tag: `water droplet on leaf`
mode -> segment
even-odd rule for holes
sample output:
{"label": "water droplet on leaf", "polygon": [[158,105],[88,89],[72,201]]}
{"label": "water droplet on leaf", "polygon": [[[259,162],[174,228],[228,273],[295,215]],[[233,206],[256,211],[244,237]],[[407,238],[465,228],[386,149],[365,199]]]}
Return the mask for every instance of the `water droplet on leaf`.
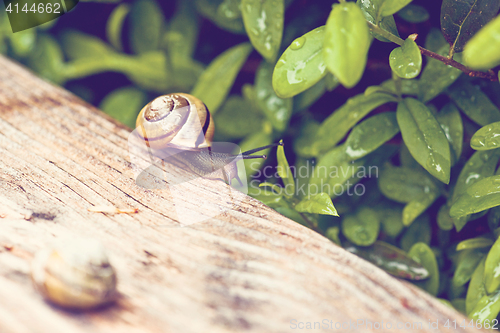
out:
{"label": "water droplet on leaf", "polygon": [[293,50],[297,50],[303,47],[306,41],[306,38],[302,36],[294,40],[290,46],[291,49]]}

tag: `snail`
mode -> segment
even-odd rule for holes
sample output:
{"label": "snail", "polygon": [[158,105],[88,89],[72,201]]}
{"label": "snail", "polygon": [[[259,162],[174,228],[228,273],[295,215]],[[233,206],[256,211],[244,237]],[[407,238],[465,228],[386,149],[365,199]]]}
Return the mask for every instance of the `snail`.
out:
{"label": "snail", "polygon": [[268,145],[247,151],[239,155],[230,153],[234,145],[229,148],[223,144],[212,142],[215,128],[213,119],[206,105],[199,99],[191,95],[183,93],[173,93],[160,96],[151,101],[142,109],[137,118],[136,125],[137,134],[146,142],[147,147],[153,150],[153,154],[163,159],[167,157],[173,157],[183,163],[195,174],[203,177],[221,179],[230,185],[233,178],[242,184],[239,178],[236,164],[239,159],[267,158],[265,155],[250,155],[262,150],[280,145],[281,143]]}
{"label": "snail", "polygon": [[32,263],[31,276],[37,290],[47,299],[53,303],[65,308],[83,310],[94,308],[113,301],[116,295],[116,285],[117,281],[114,269],[109,262],[102,244],[95,239],[72,239],[65,242],[61,242],[50,248],[44,249],[37,253]]}

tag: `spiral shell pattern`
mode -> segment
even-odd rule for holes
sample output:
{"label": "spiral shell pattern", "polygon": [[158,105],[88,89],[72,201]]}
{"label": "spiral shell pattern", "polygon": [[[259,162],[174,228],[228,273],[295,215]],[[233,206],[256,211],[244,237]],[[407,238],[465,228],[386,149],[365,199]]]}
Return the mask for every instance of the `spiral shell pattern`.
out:
{"label": "spiral shell pattern", "polygon": [[173,93],[158,97],[150,102],[141,110],[136,123],[137,130],[151,148],[158,149],[169,147],[185,150],[190,150],[200,148],[206,148],[211,146],[214,130],[214,124],[210,113],[204,103],[197,98],[188,94],[180,93]]}

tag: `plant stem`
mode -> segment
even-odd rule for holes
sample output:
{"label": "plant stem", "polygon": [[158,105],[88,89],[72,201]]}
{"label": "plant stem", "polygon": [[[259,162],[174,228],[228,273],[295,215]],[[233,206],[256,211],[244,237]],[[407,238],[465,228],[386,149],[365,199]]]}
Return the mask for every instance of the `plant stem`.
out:
{"label": "plant stem", "polygon": [[402,96],[401,87],[401,79],[394,71],[390,71],[392,72],[392,78],[395,84],[396,91],[397,95],[397,96],[401,101]]}
{"label": "plant stem", "polygon": [[[477,77],[487,79],[491,81],[498,81],[498,77],[491,69],[487,72],[475,71],[469,68],[454,60],[438,54],[422,47],[418,46],[422,54],[428,56],[432,58],[440,61],[447,65],[454,67],[464,72],[469,76],[473,77]],[[367,22],[370,30],[375,33],[399,45],[403,45],[404,40],[393,34],[368,21]]]}
{"label": "plant stem", "polygon": [[454,51],[454,44],[451,48],[450,46],[449,52],[448,59],[453,59],[453,56],[455,52]]}
{"label": "plant stem", "polygon": [[368,21],[367,22],[370,30],[387,39],[401,46],[404,42],[404,40],[397,36],[387,31],[372,23]]}

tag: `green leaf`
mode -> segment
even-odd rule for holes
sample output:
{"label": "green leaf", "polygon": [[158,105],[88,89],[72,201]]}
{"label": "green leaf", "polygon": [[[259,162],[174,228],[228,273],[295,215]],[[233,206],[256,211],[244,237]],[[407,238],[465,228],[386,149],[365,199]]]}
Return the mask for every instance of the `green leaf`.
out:
{"label": "green leaf", "polygon": [[355,3],[348,2],[344,2],[339,4],[334,4],[326,24],[323,54],[327,68],[337,77],[341,84],[347,88],[351,88],[359,82],[364,71],[371,40],[368,27],[362,11]]}
{"label": "green leaf", "polygon": [[327,73],[324,79],[325,79],[326,89],[331,92],[332,91],[338,86],[340,82],[339,82],[337,78],[330,73]]}
{"label": "green leaf", "polygon": [[325,33],[325,26],[321,26],[307,33],[293,41],[291,45],[286,49],[279,59],[274,69],[272,80],[273,87],[277,95],[282,98],[286,98],[294,96],[313,86],[327,74],[326,67],[323,57],[323,45]]}
{"label": "green leaf", "polygon": [[489,150],[499,148],[500,142],[500,122],[496,122],[485,126],[475,132],[471,139],[470,143],[472,148],[476,150]]}
{"label": "green leaf", "polygon": [[363,166],[362,161],[356,161],[352,163],[349,162],[345,153],[345,149],[341,146],[334,148],[319,158],[314,169],[310,179],[308,188],[310,189],[314,187],[318,191],[327,192],[332,196],[332,192],[337,193],[337,187],[340,187],[343,194],[343,184],[352,177],[355,172],[355,169]]}
{"label": "green leaf", "polygon": [[380,9],[380,15],[384,17],[387,16],[391,15],[397,12],[403,8],[411,2],[413,0],[384,0],[384,1]]}
{"label": "green leaf", "polygon": [[322,97],[326,90],[325,78],[323,78],[314,85],[301,93],[293,97],[293,113],[306,109],[316,102],[320,98]]}
{"label": "green leaf", "polygon": [[[357,0],[357,4],[361,9],[365,17],[365,19],[373,24],[378,26],[394,35],[399,36],[398,32],[393,16],[391,15],[384,17],[380,17],[380,10],[385,0]],[[389,42],[391,41],[374,32],[370,31],[373,36],[379,40],[385,42]]]}
{"label": "green leaf", "polygon": [[402,207],[392,202],[390,204],[384,207],[377,206],[373,207],[377,212],[379,216],[381,223],[382,230],[387,236],[392,237],[396,237],[400,234],[404,227],[402,220]]}
{"label": "green leaf", "polygon": [[346,250],[359,256],[371,262],[377,266],[383,269],[390,274],[398,277],[410,280],[422,280],[429,277],[429,273],[422,265],[411,258],[402,250],[387,243],[380,241],[376,241],[373,245],[367,248],[350,245],[345,248]]}
{"label": "green leaf", "polygon": [[499,226],[500,228],[500,206],[496,207],[494,207],[488,211],[487,222],[488,220],[488,226],[492,232],[493,231],[496,235],[498,235],[497,231],[500,231]]}
{"label": "green leaf", "polygon": [[122,44],[121,39],[123,23],[127,15],[130,11],[130,6],[127,4],[120,4],[113,10],[107,22],[106,29],[106,35],[108,40],[113,47],[118,51],[122,51]]}
{"label": "green leaf", "polygon": [[456,182],[451,199],[452,203],[456,201],[458,197],[466,192],[467,188],[482,179],[493,175],[500,156],[500,151],[477,151],[469,159],[462,169]]}
{"label": "green leaf", "polygon": [[329,193],[331,197],[340,196],[346,192],[350,195],[349,189],[353,186],[355,195],[362,195],[364,191],[364,185],[355,185],[359,180],[365,177],[377,177],[380,166],[390,157],[394,154],[396,147],[385,145],[368,155],[355,161],[349,161],[345,154],[345,149],[341,146],[336,147],[319,159],[317,163],[307,186],[308,190]]}
{"label": "green leaf", "polygon": [[65,80],[64,61],[62,52],[59,46],[52,36],[39,34],[35,50],[30,54],[29,61],[30,67],[41,76],[57,84],[63,84]]}
{"label": "green leaf", "polygon": [[253,133],[259,132],[262,128],[263,118],[258,109],[248,101],[238,96],[234,95],[229,97],[222,107],[221,110],[214,115],[214,120],[217,125],[217,129],[216,136],[222,140],[231,139],[243,138]]}
{"label": "green leaf", "polygon": [[484,272],[485,262],[486,258],[484,257],[477,266],[473,274],[467,291],[466,300],[466,314],[469,315],[472,311],[478,302],[482,297],[486,295],[486,291],[483,283],[484,277]]}
{"label": "green leaf", "polygon": [[[445,64],[439,60],[430,58],[428,60],[426,65],[419,80],[420,90],[419,99],[425,103],[429,101],[441,93],[445,89],[454,82],[455,82],[462,72],[461,70]],[[449,45],[444,45],[436,52],[441,55],[447,55],[449,49]],[[454,54],[454,60],[460,62],[461,54]]]}
{"label": "green leaf", "polygon": [[193,53],[197,44],[198,32],[198,16],[193,14],[193,4],[191,0],[177,2],[176,11],[169,24],[168,30],[164,33],[161,43],[161,48],[165,50],[168,54],[170,63],[172,64],[172,73],[171,77],[172,83],[176,90],[183,91],[190,91],[205,68],[202,64],[192,59]]}
{"label": "green leaf", "polygon": [[212,114],[216,112],[225,99],[230,90],[237,75],[247,58],[252,49],[251,45],[247,43],[241,43],[227,50],[214,59],[200,77],[191,94],[197,97],[206,104]]}
{"label": "green leaf", "polygon": [[468,250],[473,249],[488,247],[492,245],[494,243],[492,239],[483,237],[475,237],[477,238],[472,238],[462,241],[458,244],[457,243],[456,251]]}
{"label": "green leaf", "polygon": [[408,253],[408,256],[414,260],[422,265],[429,273],[429,279],[424,281],[415,283],[418,287],[419,286],[424,289],[432,295],[436,296],[439,288],[439,271],[436,258],[433,252],[429,246],[424,243],[421,242],[414,244]]}
{"label": "green leaf", "polygon": [[416,199],[410,202],[404,207],[403,212],[403,224],[406,226],[410,225],[414,220],[418,217],[435,201],[435,197],[431,195],[427,195]]}
{"label": "green leaf", "polygon": [[325,233],[325,236],[336,244],[341,246],[341,242],[339,238],[339,233],[340,231],[338,227],[329,227]]}
{"label": "green leaf", "polygon": [[325,193],[320,193],[313,196],[309,199],[305,199],[301,201],[295,206],[295,210],[299,212],[318,214],[326,215],[339,216],[336,209],[333,204],[329,195]]}
{"label": "green leaf", "polygon": [[471,278],[476,268],[481,260],[485,257],[485,253],[477,249],[468,250],[462,251],[459,255],[457,266],[454,273],[452,281],[453,286],[457,287],[465,285]]}
{"label": "green leaf", "polygon": [[279,185],[267,182],[264,182],[259,184],[259,187],[268,187],[272,189],[272,191],[273,191],[278,194],[282,194],[283,192],[283,188],[280,186]]}
{"label": "green leaf", "polygon": [[409,225],[436,200],[439,195],[439,190],[431,178],[424,172],[417,169],[412,169],[404,167],[389,167],[383,169],[378,180],[378,185],[381,192],[388,198],[398,202],[407,203],[403,210],[402,219],[405,226]]}
{"label": "green leaf", "polygon": [[[500,48],[500,38],[498,38],[498,31],[500,31],[500,16],[498,16],[489,23],[469,40],[464,49],[464,61],[466,65],[474,69],[483,70],[489,69],[495,67],[500,64],[500,55],[498,51]],[[496,14],[492,12],[489,14]]]}
{"label": "green leaf", "polygon": [[496,15],[500,7],[500,2],[495,0],[467,0],[463,1],[449,0],[443,0],[441,8],[441,29],[447,41],[455,52],[461,52],[469,39]]}
{"label": "green leaf", "polygon": [[452,305],[454,309],[461,313],[465,314],[465,299],[463,298],[456,298],[451,301],[451,305]]}
{"label": "green leaf", "polygon": [[[203,72],[205,68],[202,64],[194,60],[185,58],[184,63],[176,63],[172,60],[171,62],[173,66],[172,69],[172,73],[170,77],[172,83],[172,87],[175,87],[175,90],[180,91],[187,91],[191,90],[198,80],[200,76]],[[171,89],[174,90],[174,88]]]}
{"label": "green leaf", "polygon": [[370,246],[375,242],[378,236],[380,227],[380,221],[377,214],[371,209],[367,207],[360,207],[355,215],[350,214],[345,216],[342,220],[341,229],[342,227],[342,232],[347,239],[353,243],[360,246]]}
{"label": "green leaf", "polygon": [[168,52],[170,60],[174,64],[174,68],[182,64],[187,67],[193,62],[191,59],[197,44],[198,32],[198,16],[193,14],[192,0],[186,1],[177,1],[177,9],[170,23],[167,31],[164,35],[162,41],[163,48]]}
{"label": "green leaf", "polygon": [[367,96],[360,94],[348,99],[346,103],[332,113],[320,126],[310,146],[303,148],[305,157],[317,156],[322,153],[330,149],[343,139],[343,138],[354,125],[363,118],[371,111],[381,105],[392,101],[396,101],[395,97],[391,95],[383,93],[374,93]]}
{"label": "green leaf", "polygon": [[402,141],[400,145],[399,154],[399,158],[401,166],[413,169],[420,169],[421,167],[418,163],[413,157],[404,143],[404,141]]}
{"label": "green leaf", "polygon": [[277,96],[273,89],[272,84],[273,66],[266,62],[262,62],[257,71],[255,79],[255,84],[256,102],[259,107],[264,113],[276,130],[283,131],[286,129],[292,113],[292,99],[283,99]]}
{"label": "green leaf", "polygon": [[[468,188],[476,182],[486,177],[493,175],[497,163],[500,155],[500,151],[480,151],[473,154],[462,169],[455,185],[451,199],[448,203],[448,205],[452,205],[461,195],[465,193]],[[454,218],[453,221],[457,230],[460,231],[469,219],[468,215],[460,218]]]}
{"label": "green leaf", "polygon": [[425,8],[421,6],[412,4],[409,4],[402,9],[396,14],[404,20],[411,23],[421,23],[427,21],[429,18],[429,14]]}
{"label": "green leaf", "polygon": [[89,76],[94,74],[103,72],[108,71],[115,71],[119,72],[123,70],[127,71],[122,67],[126,67],[131,64],[135,64],[137,62],[135,60],[127,57],[125,64],[120,60],[124,60],[126,58],[120,58],[123,56],[118,56],[119,60],[115,63],[111,63],[112,57],[104,57],[100,58],[94,57],[87,57],[68,62],[64,66],[64,76],[68,79],[74,79]]}
{"label": "green leaf", "polygon": [[[328,192],[332,197],[343,194],[344,190],[344,184],[351,179],[354,178],[359,169],[364,167],[363,161],[359,160],[352,163],[348,160],[343,147],[339,146],[322,156],[317,162],[309,181],[308,189],[320,189],[316,191]],[[352,183],[355,183],[358,179]],[[338,193],[340,189],[340,194]]]}
{"label": "green leaf", "polygon": [[[419,94],[420,88],[418,82],[418,80],[404,79],[399,79],[401,93],[405,95],[411,95],[416,96]],[[387,80],[383,82],[380,86],[394,94],[398,94],[396,87],[396,81],[394,80]],[[365,93],[366,95],[366,90]]]}
{"label": "green leaf", "polygon": [[137,86],[154,91],[165,91],[170,85],[169,77],[170,79],[169,70],[164,52],[156,51],[142,54],[138,56],[131,56],[118,53],[114,53],[110,55],[104,55],[100,57],[83,57],[64,64],[63,73],[67,79],[72,79],[79,78],[102,72],[109,71],[121,72],[129,77]]}
{"label": "green leaf", "polygon": [[487,293],[490,294],[492,293],[500,287],[500,277],[499,273],[500,267],[500,238],[497,239],[490,249],[486,258],[485,264],[484,279],[484,283]]}
{"label": "green leaf", "polygon": [[491,123],[500,121],[500,111],[480,89],[479,86],[475,86],[464,79],[458,81],[447,90],[450,97],[465,114],[475,122],[482,126],[485,126]]}
{"label": "green leaf", "polygon": [[404,251],[409,251],[412,246],[417,243],[421,242],[426,244],[430,244],[431,234],[431,229],[428,214],[423,214],[416,219],[405,231],[400,240],[400,246]]}
{"label": "green leaf", "polygon": [[296,136],[294,143],[294,151],[300,156],[305,158],[313,156],[311,153],[311,147],[314,142],[315,136],[320,126],[319,123],[312,119],[307,119],[300,124],[299,132]]}
{"label": "green leaf", "polygon": [[145,53],[150,51],[154,51],[159,49],[161,38],[162,37],[165,24],[165,20],[161,9],[155,0],[136,0],[132,6],[131,10],[130,19],[131,28],[130,29],[130,36],[131,48],[134,53],[139,54]]}
{"label": "green leaf", "polygon": [[440,208],[438,212],[437,221],[438,225],[441,230],[445,230],[447,231],[453,229],[454,224],[453,220],[449,215],[449,211],[450,207],[449,205],[445,203]]}
{"label": "green leaf", "polygon": [[420,50],[415,42],[411,38],[407,38],[401,47],[395,48],[391,53],[389,59],[390,67],[399,77],[407,79],[414,78],[420,74],[422,63],[422,56]]}
{"label": "green leaf", "polygon": [[456,201],[452,206],[450,210],[450,216],[455,217],[460,217],[484,211],[485,210],[500,205],[500,176],[492,176],[480,180],[473,184],[472,186],[468,187],[466,191],[458,197]]}
{"label": "green leaf", "polygon": [[20,57],[24,57],[28,56],[30,52],[32,52],[35,47],[36,43],[37,34],[36,33],[37,29],[29,29],[17,32],[10,35],[10,42],[12,49],[16,56]]}
{"label": "green leaf", "polygon": [[426,38],[425,43],[425,48],[429,50],[435,52],[439,52],[440,50],[442,55],[446,54],[447,50],[449,50],[449,46],[440,29],[435,28],[431,28]]}
{"label": "green leaf", "polygon": [[247,0],[241,0],[242,15],[245,29],[250,40],[255,49],[268,61],[274,63],[281,44],[284,24],[284,0],[263,0],[259,1]]}
{"label": "green leaf", "polygon": [[114,66],[118,65],[118,69],[127,75],[131,81],[142,88],[159,92],[163,92],[171,85],[170,76],[170,70],[164,52],[158,51],[143,53],[136,57],[123,58],[123,62],[119,61],[117,56],[111,57],[107,57],[108,61]]}
{"label": "green leaf", "polygon": [[99,106],[100,109],[109,115],[131,128],[135,128],[136,119],[138,114],[141,109],[147,102],[147,95],[142,91],[132,87],[127,87],[114,90],[105,97]]}
{"label": "green leaf", "polygon": [[307,185],[313,172],[315,166],[312,160],[307,159],[298,157],[295,161],[294,166],[296,171],[295,174],[295,180],[296,184],[295,186],[297,189],[295,194],[297,198],[302,199],[308,195],[305,190],[303,192],[301,189],[307,188]]}
{"label": "green leaf", "polygon": [[259,188],[250,187],[248,188],[249,190],[248,195],[249,195],[265,204],[266,205],[270,206],[271,208],[275,208],[284,206],[288,205],[284,202],[282,195],[274,192]]}
{"label": "green leaf", "polygon": [[397,114],[397,119],[402,135],[404,141],[415,160],[427,170],[432,175],[448,185],[450,177],[450,150],[448,141],[438,122],[427,107],[422,103],[412,98],[407,98],[398,103]]}
{"label": "green leaf", "polygon": [[492,322],[496,318],[500,311],[500,289],[494,293],[490,295],[485,295],[479,299],[476,305],[473,309],[469,314],[469,317],[473,320],[477,320],[481,322]]}
{"label": "green leaf", "polygon": [[309,225],[306,220],[302,217],[300,213],[293,209],[288,207],[275,207],[276,211],[281,214],[304,226],[309,227]]}
{"label": "green leaf", "polygon": [[[393,16],[389,15],[382,18],[378,25],[382,29],[387,31],[394,35],[399,37],[399,33]],[[370,32],[376,39],[381,41],[384,42],[391,42],[391,41],[383,37],[377,33],[376,32],[370,31]]]}
{"label": "green leaf", "polygon": [[451,302],[445,299],[439,298],[436,299],[445,305],[453,309],[456,309]]}
{"label": "green leaf", "polygon": [[62,44],[65,52],[69,59],[94,58],[102,59],[102,57],[110,56],[116,53],[107,44],[99,38],[73,30],[69,30],[64,32],[62,36]]}
{"label": "green leaf", "polygon": [[399,132],[399,128],[397,124],[395,112],[385,112],[369,118],[353,128],[344,145],[346,154],[350,160],[354,160],[364,156],[372,152]]}
{"label": "green leaf", "polygon": [[440,111],[436,116],[436,120],[437,119],[450,145],[450,153],[451,165],[453,166],[460,157],[462,151],[463,133],[463,124],[462,119],[458,110],[452,103],[447,103]]}
{"label": "green leaf", "polygon": [[[292,197],[295,193],[295,184],[294,177],[290,168],[284,152],[284,148],[281,144],[277,149],[277,159],[278,163],[277,170],[278,174],[282,180],[285,187],[285,193],[292,193]],[[310,206],[304,205],[300,207],[305,207],[302,209],[314,209],[312,208],[306,208]],[[296,210],[301,211],[297,207]],[[315,206],[316,210],[318,208]],[[320,203],[322,202],[317,202]]]}
{"label": "green leaf", "polygon": [[374,93],[382,93],[391,94],[395,96],[397,96],[397,92],[395,91],[391,91],[393,90],[388,87],[385,87],[381,85],[375,86],[368,86],[365,90],[364,95],[366,96],[370,95]]}
{"label": "green leaf", "polygon": [[214,22],[217,26],[235,33],[244,33],[245,31],[240,9],[240,0],[196,0],[195,2],[197,10],[200,14]]}

